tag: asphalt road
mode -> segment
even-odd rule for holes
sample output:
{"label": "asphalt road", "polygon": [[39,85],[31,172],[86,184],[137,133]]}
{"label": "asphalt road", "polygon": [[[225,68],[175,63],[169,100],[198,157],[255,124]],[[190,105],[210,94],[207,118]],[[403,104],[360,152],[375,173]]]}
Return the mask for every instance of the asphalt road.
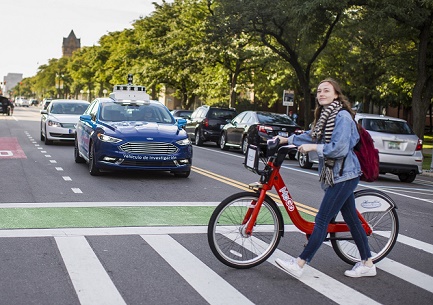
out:
{"label": "asphalt road", "polygon": [[[98,177],[91,177],[85,164],[75,164],[73,157],[73,146],[69,144],[44,145],[39,139],[39,108],[16,108],[13,117],[0,116],[0,304],[313,304],[433,304],[433,177],[420,175],[412,184],[401,183],[392,175],[381,176],[375,183],[361,183],[359,188],[377,188],[389,194],[397,204],[400,223],[399,240],[390,255],[378,264],[378,275],[373,278],[350,279],[343,276],[344,270],[351,267],[339,259],[329,245],[323,245],[300,281],[293,278],[274,265],[274,257],[297,257],[305,242],[305,236],[295,231],[286,233],[276,253],[265,263],[252,269],[240,270],[229,268],[215,259],[207,244],[206,225],[214,206],[229,195],[245,189],[247,184],[258,180],[257,176],[242,167],[243,157],[238,151],[221,152],[212,142],[194,149],[193,171],[188,179],[180,179],[164,172],[108,173]],[[283,176],[294,200],[307,206],[311,215],[318,208],[322,194],[315,170],[301,170],[294,161],[288,160],[284,163]]]}

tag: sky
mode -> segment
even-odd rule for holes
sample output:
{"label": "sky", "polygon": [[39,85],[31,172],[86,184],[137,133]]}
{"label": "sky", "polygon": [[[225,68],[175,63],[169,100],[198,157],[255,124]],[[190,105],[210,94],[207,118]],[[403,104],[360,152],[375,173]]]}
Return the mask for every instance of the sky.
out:
{"label": "sky", "polygon": [[24,78],[36,75],[39,65],[48,64],[49,59],[62,57],[62,48],[63,38],[67,38],[72,29],[77,38],[81,39],[81,47],[97,45],[100,38],[107,33],[121,31],[127,28],[132,28],[132,23],[142,17],[148,16],[154,9],[153,2],[161,3],[163,1],[153,0],[129,0],[125,1],[113,0],[0,0],[0,17],[2,28],[0,32],[0,82],[9,73],[22,73]]}

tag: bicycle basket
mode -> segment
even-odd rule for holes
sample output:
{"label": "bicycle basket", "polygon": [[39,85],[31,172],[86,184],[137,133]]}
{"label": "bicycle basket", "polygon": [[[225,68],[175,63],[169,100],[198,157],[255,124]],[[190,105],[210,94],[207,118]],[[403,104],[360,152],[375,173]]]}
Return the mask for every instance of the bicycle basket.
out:
{"label": "bicycle basket", "polygon": [[[249,144],[246,151],[244,165],[247,169],[255,173],[260,175],[262,172],[262,170],[259,170],[261,152],[258,146],[253,145]],[[263,166],[264,168],[264,164],[262,164]]]}

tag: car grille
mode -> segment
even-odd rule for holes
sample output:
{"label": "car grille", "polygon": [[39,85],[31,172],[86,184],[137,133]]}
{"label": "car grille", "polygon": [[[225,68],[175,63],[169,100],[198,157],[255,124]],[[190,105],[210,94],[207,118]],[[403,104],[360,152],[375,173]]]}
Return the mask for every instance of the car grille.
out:
{"label": "car grille", "polygon": [[76,123],[61,123],[61,126],[64,128],[73,129],[77,128],[75,127]]}
{"label": "car grille", "polygon": [[120,148],[121,150],[129,153],[140,154],[155,154],[160,155],[173,154],[178,152],[178,148],[171,143],[157,142],[129,142],[121,145]]}
{"label": "car grille", "polygon": [[124,160],[121,164],[121,165],[126,166],[133,166],[152,167],[158,168],[165,167],[176,167],[176,164],[172,161],[152,161],[154,162],[135,160]]}
{"label": "car grille", "polygon": [[50,136],[53,137],[59,138],[70,139],[74,139],[75,137],[75,135],[73,134],[67,134],[55,133],[51,133],[50,131]]}

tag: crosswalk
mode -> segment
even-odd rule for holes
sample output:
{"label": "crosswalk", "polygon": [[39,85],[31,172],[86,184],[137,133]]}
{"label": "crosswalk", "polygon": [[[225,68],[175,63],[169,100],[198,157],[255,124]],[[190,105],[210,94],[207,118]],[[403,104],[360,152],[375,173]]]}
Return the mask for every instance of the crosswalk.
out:
{"label": "crosswalk", "polygon": [[[102,246],[94,246],[103,238],[117,238],[116,243],[121,241],[123,253],[133,253],[131,240],[141,245],[143,253],[138,256],[144,261],[151,253],[168,267],[162,270],[172,270],[165,275],[158,275],[158,263],[144,266],[138,264],[134,269],[140,269],[147,281],[167,277],[168,281],[180,276],[180,280],[176,280],[169,292],[154,294],[154,298],[160,298],[159,304],[170,304],[170,300],[178,298],[178,304],[263,304],[255,289],[262,285],[275,285],[283,280],[292,284],[311,291],[332,303],[341,304],[377,304],[384,303],[381,298],[377,299],[360,291],[351,283],[346,283],[344,278],[335,278],[324,271],[308,266],[300,280],[292,278],[275,266],[275,258],[287,259],[293,256],[278,248],[268,260],[269,264],[262,264],[263,268],[273,268],[271,273],[280,274],[277,279],[270,279],[263,275],[263,283],[252,283],[252,291],[245,290],[244,284],[248,284],[250,271],[231,269],[219,263],[211,254],[206,241],[206,226],[174,226],[170,227],[133,227],[42,229],[20,230],[0,230],[0,240],[14,238],[26,240],[30,238],[49,238],[55,241],[52,245],[58,251],[78,300],[76,304],[88,305],[101,304],[107,305],[136,304],[157,304],[152,302],[139,302],[128,294],[136,295],[136,292],[129,292],[117,277],[115,264],[107,262],[108,258],[116,252],[108,242]],[[433,277],[425,273],[391,259],[386,258],[377,264],[377,268],[383,271],[378,277],[394,278],[422,297],[420,304],[424,301],[433,299]],[[421,253],[421,257],[433,255],[433,246],[401,235],[398,243]],[[176,239],[180,236],[191,236],[192,245],[187,247]],[[287,225],[285,229],[286,233],[301,235],[294,226]],[[184,291],[176,286],[184,287],[188,286],[194,293]],[[124,254],[120,259],[119,265],[128,260]],[[269,294],[269,304],[274,297],[278,300],[278,296]],[[0,304],[12,304],[1,302],[9,298],[0,297]],[[232,279],[227,274],[236,275],[237,281]],[[309,294],[305,299],[305,304],[309,303]],[[194,244],[196,240],[200,241],[198,246]],[[398,287],[396,293],[402,293]],[[260,274],[254,274],[260,279]],[[159,285],[165,285],[163,280]],[[46,301],[33,304],[42,304]],[[239,282],[238,276],[242,274]],[[146,291],[147,295],[153,294]]]}

